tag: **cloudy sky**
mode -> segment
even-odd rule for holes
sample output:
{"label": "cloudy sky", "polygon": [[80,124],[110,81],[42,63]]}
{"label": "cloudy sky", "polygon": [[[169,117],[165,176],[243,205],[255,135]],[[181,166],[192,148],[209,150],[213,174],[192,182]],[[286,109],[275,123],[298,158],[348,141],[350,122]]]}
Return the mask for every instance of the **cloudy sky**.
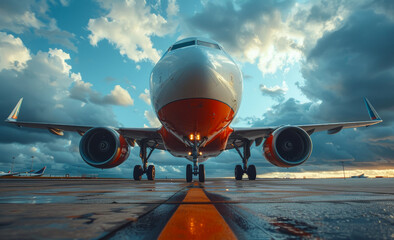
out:
{"label": "cloudy sky", "polygon": [[[286,176],[295,172],[303,174],[335,173],[342,170],[341,160],[348,170],[383,175],[394,174],[394,2],[389,0],[305,1],[255,1],[157,0],[147,1],[131,0],[125,1],[27,0],[23,1],[3,0],[0,5],[0,116],[5,119],[19,99],[24,96],[20,120],[101,126],[156,127],[160,125],[153,112],[149,98],[149,75],[154,65],[171,44],[180,39],[191,36],[203,36],[219,41],[236,60],[244,74],[244,90],[241,108],[232,126],[262,126],[368,120],[368,115],[361,97],[367,96],[385,122],[379,125],[361,129],[349,129],[334,135],[316,133],[312,135],[314,149],[311,158],[299,167],[284,169],[270,165],[264,158],[260,147],[253,147],[250,163],[257,166],[258,174],[265,176]],[[14,157],[14,171],[30,170],[33,157],[33,170],[48,166],[47,173],[54,175],[98,174],[103,177],[132,177],[132,168],[140,162],[138,148],[132,149],[129,159],[117,168],[105,170],[95,169],[84,163],[78,152],[80,136],[75,133],[67,133],[61,138],[42,130],[19,128],[0,122],[0,170],[9,171]],[[158,177],[184,177],[187,160],[175,158],[163,151],[155,151],[150,162],[155,164]],[[242,162],[238,155],[233,149],[205,162],[207,176],[233,176],[234,165]]]}

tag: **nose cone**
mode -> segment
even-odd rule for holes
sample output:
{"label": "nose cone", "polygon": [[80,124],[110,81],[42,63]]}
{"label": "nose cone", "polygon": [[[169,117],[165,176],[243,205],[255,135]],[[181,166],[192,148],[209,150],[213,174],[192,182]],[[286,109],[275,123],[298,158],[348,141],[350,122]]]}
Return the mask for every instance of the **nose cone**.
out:
{"label": "nose cone", "polygon": [[236,86],[239,82],[240,75],[237,67],[234,62],[225,55],[222,51],[199,46],[195,46],[177,50],[169,54],[157,65],[167,66],[167,69],[155,69],[152,73],[152,78],[156,78],[156,81],[152,81],[151,88],[153,91],[152,95],[156,96],[152,100],[157,113],[161,108],[167,104],[178,100],[187,99],[211,99],[220,101],[226,104],[233,109],[237,109],[238,107],[241,93],[235,89],[242,90],[242,86]]}

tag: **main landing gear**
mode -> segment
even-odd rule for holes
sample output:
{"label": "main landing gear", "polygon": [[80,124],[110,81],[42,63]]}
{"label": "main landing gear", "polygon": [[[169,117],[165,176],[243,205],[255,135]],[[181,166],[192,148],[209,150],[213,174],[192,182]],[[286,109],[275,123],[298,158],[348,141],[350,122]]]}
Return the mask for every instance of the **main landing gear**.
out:
{"label": "main landing gear", "polygon": [[193,157],[193,168],[191,164],[188,164],[186,167],[186,180],[187,182],[191,182],[194,174],[199,176],[199,182],[205,182],[205,168],[203,164],[198,164],[198,147],[195,145],[193,145],[192,153]]}
{"label": "main landing gear", "polygon": [[151,147],[150,148],[149,146],[150,150],[149,154],[147,154],[147,147],[148,149],[147,143],[143,141],[140,145],[140,156],[143,165],[137,165],[134,167],[133,176],[134,180],[140,181],[142,177],[143,174],[146,173],[148,180],[154,180],[155,178],[155,169],[154,165],[149,165],[148,167],[148,160],[155,148],[155,146]]}
{"label": "main landing gear", "polygon": [[255,180],[256,178],[256,169],[255,165],[250,165],[248,168],[247,164],[251,154],[250,153],[251,141],[247,140],[244,140],[242,145],[243,149],[243,155],[240,150],[238,146],[234,144],[234,147],[237,151],[242,159],[243,165],[244,166],[238,165],[236,165],[235,170],[235,179],[238,180],[242,180],[243,174],[247,173],[249,181],[250,180]]}

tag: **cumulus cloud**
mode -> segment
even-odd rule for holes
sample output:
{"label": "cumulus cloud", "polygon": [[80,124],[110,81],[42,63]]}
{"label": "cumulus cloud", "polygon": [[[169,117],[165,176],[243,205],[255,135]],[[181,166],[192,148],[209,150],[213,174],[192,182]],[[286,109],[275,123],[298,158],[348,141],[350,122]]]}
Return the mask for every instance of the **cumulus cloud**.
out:
{"label": "cumulus cloud", "polygon": [[145,89],[144,92],[139,95],[139,98],[143,100],[146,104],[151,105],[150,93],[148,89]]}
{"label": "cumulus cloud", "polygon": [[[121,54],[136,62],[147,60],[156,63],[160,57],[159,51],[153,47],[151,37],[156,36],[163,36],[173,31],[173,27],[168,25],[166,20],[160,15],[151,12],[151,7],[145,4],[145,1],[138,1],[132,0],[128,1],[118,1],[114,2],[100,1],[101,7],[110,12],[102,17],[94,19],[89,19],[88,28],[91,33],[89,36],[90,42],[93,46],[97,46],[99,41],[106,39],[118,48]],[[175,13],[176,9],[175,1],[170,1],[169,13]]]}
{"label": "cumulus cloud", "polygon": [[303,66],[302,72],[306,81],[300,88],[308,98],[321,100],[321,104],[318,109],[318,115],[327,120],[338,120],[338,118],[353,120],[366,119],[367,115],[362,102],[362,97],[367,96],[384,120],[383,124],[371,128],[344,132],[336,142],[346,152],[357,161],[364,161],[371,165],[383,164],[387,166],[394,164],[394,143],[390,137],[394,135],[393,129],[394,125],[393,103],[394,99],[391,89],[394,89],[394,62],[391,53],[386,50],[394,48],[394,43],[390,40],[394,35],[394,22],[387,16],[376,13],[373,8],[355,11],[349,17],[343,27],[321,38],[308,56],[308,60]]}
{"label": "cumulus cloud", "polygon": [[[368,128],[363,128],[356,130],[350,129],[346,129],[335,135],[329,135],[325,132],[314,133],[311,137],[313,142],[313,151],[311,157],[307,162],[300,166],[289,169],[292,171],[303,171],[306,166],[310,172],[311,170],[330,169],[336,169],[338,159],[351,159],[352,161],[348,163],[349,166],[362,168],[363,167],[377,167],[381,164],[394,167],[393,150],[393,145],[387,146],[376,144],[371,144],[371,139],[382,134],[385,131],[389,131],[388,135],[393,134],[392,130],[386,129],[382,126],[375,126]],[[258,120],[255,119],[252,123],[252,127],[291,125],[305,124],[324,123],[330,121],[320,118],[321,110],[319,104],[305,103],[301,103],[291,98],[284,102],[273,106],[272,109],[264,113],[262,118]],[[362,120],[367,118],[359,118],[359,119],[337,116],[336,122],[343,121]],[[262,154],[261,148],[257,148],[257,154]],[[387,142],[387,138],[380,143]],[[358,105],[363,105],[362,100]],[[363,109],[364,114],[367,111]],[[276,171],[281,169],[277,167]]]}
{"label": "cumulus cloud", "polygon": [[35,30],[35,34],[38,36],[48,39],[51,44],[59,44],[75,52],[78,52],[77,48],[74,43],[73,41],[77,41],[76,40],[75,34],[62,30],[58,27],[55,19],[50,19],[49,24],[44,28],[42,28]]}
{"label": "cumulus cloud", "polygon": [[[207,2],[202,9],[186,19],[184,27],[188,35],[205,35],[222,43],[226,49],[238,59],[244,62],[256,63],[263,74],[272,73],[286,68],[296,62],[300,64],[304,81],[298,84],[303,94],[313,102],[302,103],[292,98],[283,101],[285,85],[272,87],[260,85],[261,92],[279,101],[265,112],[261,118],[248,120],[254,127],[346,121],[367,120],[368,115],[361,97],[368,96],[385,122],[374,127],[344,130],[334,136],[323,133],[313,133],[312,138],[315,147],[311,157],[305,164],[290,170],[299,171],[321,169],[334,169],[338,166],[333,160],[342,159],[352,159],[349,165],[355,167],[389,167],[394,165],[394,143],[392,139],[393,134],[394,101],[392,92],[393,86],[393,59],[389,50],[394,48],[391,35],[393,31],[392,3],[387,1],[328,1],[323,0],[300,2],[266,1],[257,3],[253,1],[216,3]],[[261,148],[252,148],[252,158],[258,160],[257,166],[264,166],[265,170],[270,171],[279,169],[271,166],[261,157]],[[230,157],[223,153],[212,165]]]}
{"label": "cumulus cloud", "polygon": [[176,2],[176,0],[169,0],[168,2],[168,6],[166,10],[167,14],[167,16],[173,16],[177,15],[179,11],[179,7]]}
{"label": "cumulus cloud", "polygon": [[85,103],[90,102],[97,104],[108,105],[106,104],[115,105],[126,106],[133,105],[134,101],[131,97],[127,90],[122,88],[120,85],[116,85],[113,90],[111,90],[110,94],[104,96],[100,93],[92,89],[93,84],[89,83],[90,82],[85,82],[81,79],[80,75],[73,75],[75,83],[72,87],[69,92],[71,98],[79,100],[85,102]]}
{"label": "cumulus cloud", "polygon": [[322,101],[322,113],[327,119],[331,119],[338,115],[347,116],[365,116],[360,114],[359,108],[354,108],[363,96],[369,97],[373,104],[380,107],[380,115],[385,115],[386,119],[393,120],[393,116],[392,112],[393,108],[394,97],[390,90],[394,87],[393,77],[394,79],[394,62],[392,55],[388,49],[394,49],[394,43],[390,40],[394,35],[394,23],[385,16],[376,14],[371,11],[357,11],[351,16],[343,27],[325,36],[319,40],[315,48],[311,50],[306,62],[302,68],[302,72],[303,76],[306,80],[301,89],[308,98]]}
{"label": "cumulus cloud", "polygon": [[24,45],[20,38],[15,38],[13,35],[2,32],[0,32],[0,56],[1,54],[0,63],[0,72],[4,69],[13,69],[19,71],[26,67],[27,61],[31,59],[29,51]]}
{"label": "cumulus cloud", "polygon": [[[0,2],[0,30],[6,30],[17,34],[21,34],[31,29],[34,30],[36,36],[43,37],[49,40],[50,43],[55,44],[59,44],[77,53],[77,49],[74,43],[76,39],[74,34],[60,29],[57,25],[56,19],[52,18],[48,15],[49,6],[46,0],[41,1],[35,0],[23,0],[19,1],[5,0]],[[64,7],[66,1],[61,1],[61,3]],[[56,4],[54,1],[50,4]]]}
{"label": "cumulus cloud", "polygon": [[29,28],[33,28],[37,29],[45,25],[37,18],[35,13],[33,9],[34,0],[19,1],[5,0],[0,2],[0,29],[4,29],[12,31],[16,33],[22,33],[25,29]]}
{"label": "cumulus cloud", "polygon": [[293,1],[248,1],[243,2],[228,1],[224,4],[207,2],[202,10],[186,20],[184,27],[187,35],[206,35],[222,43],[226,49],[238,59],[245,62],[256,63],[263,74],[272,74],[303,59],[304,55],[309,51],[323,34],[339,27],[348,15],[351,4],[345,4],[340,1],[315,1],[300,3]]}
{"label": "cumulus cloud", "polygon": [[325,34],[319,39],[314,47],[310,49],[305,62],[302,65],[302,74],[305,79],[304,83],[299,86],[302,92],[315,103],[301,103],[293,99],[274,105],[271,110],[267,111],[260,120],[256,120],[252,126],[264,126],[290,124],[300,124],[365,120],[369,119],[362,97],[367,96],[385,121],[381,124],[367,128],[347,129],[335,135],[328,135],[324,133],[314,133],[312,137],[314,148],[311,158],[308,162],[294,169],[294,171],[302,171],[305,165],[311,170],[324,166],[325,170],[336,166],[335,161],[339,159],[354,159],[347,164],[352,167],[364,168],[373,168],[392,167],[394,163],[393,119],[394,99],[391,89],[394,89],[394,62],[389,49],[394,49],[394,43],[390,40],[394,34],[394,22],[387,16],[378,13],[373,9],[364,9],[355,10],[345,21],[340,28]]}
{"label": "cumulus cloud", "polygon": [[123,89],[120,85],[116,85],[109,95],[104,96],[103,101],[104,102],[109,104],[118,105],[124,106],[133,105],[134,103],[133,99],[132,99],[127,90]]}
{"label": "cumulus cloud", "polygon": [[161,125],[161,124],[157,117],[154,113],[155,112],[146,110],[144,113],[145,118],[148,120],[150,127],[160,127]]}
{"label": "cumulus cloud", "polygon": [[[187,19],[186,26],[190,34],[204,34],[220,42],[234,55],[240,60],[252,63],[257,62],[260,70],[264,73],[274,73],[278,70],[283,69],[286,65],[300,59],[300,50],[301,46],[297,36],[288,31],[287,27],[282,19],[284,13],[288,11],[293,4],[292,2],[260,1],[261,2],[249,1],[244,2],[236,6],[233,2],[227,0],[226,4],[220,4],[209,2],[202,11]],[[236,30],[237,34],[233,34]]]}
{"label": "cumulus cloud", "polygon": [[278,101],[283,101],[285,95],[288,90],[288,87],[285,81],[283,81],[282,84],[282,86],[278,86],[278,85],[271,87],[267,87],[267,86],[262,84],[260,85],[260,89],[263,95],[269,96]]}
{"label": "cumulus cloud", "polygon": [[[72,86],[76,79],[82,80],[80,74],[76,74],[71,71],[72,67],[67,62],[70,58],[69,54],[60,49],[51,49],[47,52],[39,52],[30,55],[30,59],[23,69],[1,69],[0,74],[0,81],[3,85],[0,89],[0,105],[2,119],[6,118],[20,97],[25,97],[20,114],[20,120],[25,121],[48,122],[68,124],[76,124],[98,126],[119,126],[111,109],[107,106],[92,104],[87,104],[81,108],[80,102],[70,98],[67,90]],[[14,171],[23,171],[30,167],[31,156],[34,156],[34,168],[38,169],[46,165],[50,174],[61,174],[68,173],[78,175],[85,172],[94,173],[99,171],[83,163],[79,154],[78,147],[80,136],[74,133],[67,133],[62,137],[55,136],[44,130],[25,128],[19,128],[1,121],[0,126],[0,150],[3,160],[0,164],[1,169],[6,169],[10,167],[13,157],[15,157]],[[20,48],[25,48],[23,41]]]}

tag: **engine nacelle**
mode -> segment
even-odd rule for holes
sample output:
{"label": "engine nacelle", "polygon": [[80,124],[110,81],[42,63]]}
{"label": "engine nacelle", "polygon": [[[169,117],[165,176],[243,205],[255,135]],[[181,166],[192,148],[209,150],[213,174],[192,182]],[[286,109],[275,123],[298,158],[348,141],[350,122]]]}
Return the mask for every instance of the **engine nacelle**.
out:
{"label": "engine nacelle", "polygon": [[310,157],[312,150],[312,142],[309,134],[302,129],[298,127],[290,126],[286,126],[277,129],[268,137],[264,143],[263,148],[265,158],[274,165],[281,167],[291,167],[299,165],[306,161]]}
{"label": "engine nacelle", "polygon": [[128,143],[125,140],[118,132],[110,128],[99,127],[97,128],[93,128],[86,132],[81,139],[79,147],[81,156],[86,163],[94,167],[99,168],[112,168],[117,166],[124,162],[128,157],[130,152]]}

